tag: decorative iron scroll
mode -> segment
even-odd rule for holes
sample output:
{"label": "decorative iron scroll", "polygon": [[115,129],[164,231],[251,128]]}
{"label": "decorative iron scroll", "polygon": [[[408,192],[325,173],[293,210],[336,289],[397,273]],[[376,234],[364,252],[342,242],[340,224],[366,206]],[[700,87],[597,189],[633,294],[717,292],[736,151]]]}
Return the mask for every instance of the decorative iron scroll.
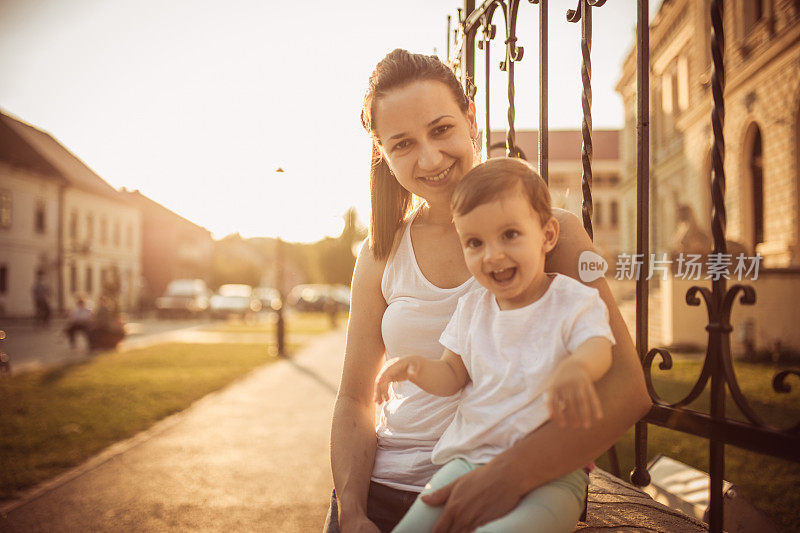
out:
{"label": "decorative iron scroll", "polygon": [[[706,306],[708,318],[708,344],[703,366],[696,382],[685,397],[673,403],[667,402],[658,395],[652,381],[652,364],[657,354],[661,357],[660,370],[669,370],[672,366],[672,359],[668,351],[656,348],[648,351],[642,362],[647,389],[654,404],[645,420],[650,423],[701,436],[709,440],[710,470],[710,496],[709,527],[712,532],[721,532],[723,528],[722,484],[724,476],[724,449],[727,444],[800,462],[800,422],[791,427],[782,429],[767,424],[752,408],[742,392],[734,372],[730,346],[731,314],[736,298],[744,305],[755,305],[757,295],[752,287],[737,284],[728,289],[725,277],[712,278],[712,288],[693,286],[686,293],[686,303],[691,306],[701,306],[701,297]],[[724,53],[723,0],[712,0],[710,7],[712,29],[711,52],[713,62],[712,85],[713,107],[711,117],[714,140],[712,151],[713,178],[711,182],[713,254],[726,254],[725,231],[726,227],[724,150],[725,86]],[[646,453],[646,427],[637,424],[636,468],[632,480],[640,485],[649,483],[649,476],[642,468]],[[790,374],[800,378],[800,369],[779,371],[772,380],[773,391],[787,394],[791,389],[786,380]],[[710,415],[685,408],[703,393],[710,380]],[[734,421],[725,416],[726,386],[734,402],[750,424]],[[644,310],[637,308],[637,314],[647,314]],[[648,200],[646,196],[642,199],[647,207]],[[643,439],[638,438],[642,428]],[[638,68],[647,67],[640,63]]]}
{"label": "decorative iron scroll", "polygon": [[[700,295],[707,308],[709,323],[709,346],[714,345],[710,337],[718,331],[727,336],[733,329],[729,319],[738,293],[742,293],[739,302],[745,305],[755,305],[756,295],[753,287],[736,284],[726,292],[721,307],[717,308],[713,293],[708,288],[693,286],[686,293],[686,303],[691,306],[701,306]],[[686,406],[697,400],[705,389],[712,374],[712,352],[707,350],[703,365],[697,380],[685,397],[673,402],[667,402],[656,392],[652,377],[652,365],[657,355],[661,358],[659,370],[670,370],[672,366],[672,357],[668,350],[655,348],[649,351],[642,363],[647,389],[654,404],[675,409]],[[729,344],[721,354],[721,377],[728,389],[731,397],[743,415],[756,426],[780,432],[800,433],[800,422],[788,428],[778,428],[767,423],[750,405],[740,388],[733,367]],[[800,378],[800,369],[787,369],[777,373],[772,380],[773,390],[778,393],[789,393],[792,387],[785,381],[791,374]]]}
{"label": "decorative iron scroll", "polygon": [[[467,42],[465,36],[476,34],[481,27],[484,39],[477,42],[479,48],[485,50],[486,64],[486,139],[487,155],[491,147],[490,136],[489,78],[490,74],[489,49],[489,41],[495,37],[496,29],[492,24],[493,17],[497,9],[501,8],[505,21],[505,59],[500,62],[499,69],[508,73],[507,93],[508,103],[507,117],[508,121],[506,137],[506,155],[513,157],[525,157],[516,144],[515,119],[515,78],[514,63],[522,60],[524,53],[524,47],[517,46],[516,25],[520,0],[488,0],[467,15],[461,24],[462,42]],[[468,88],[474,97],[475,90],[473,82]],[[473,77],[471,72],[468,78]]]}

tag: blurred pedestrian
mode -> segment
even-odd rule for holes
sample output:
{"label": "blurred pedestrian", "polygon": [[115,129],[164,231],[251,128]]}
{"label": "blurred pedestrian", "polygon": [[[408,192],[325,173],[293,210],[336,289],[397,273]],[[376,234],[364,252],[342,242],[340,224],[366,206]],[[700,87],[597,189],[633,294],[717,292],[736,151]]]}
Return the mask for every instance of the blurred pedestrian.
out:
{"label": "blurred pedestrian", "polygon": [[50,286],[46,283],[45,279],[44,271],[40,269],[36,274],[36,280],[32,289],[32,295],[34,300],[36,324],[46,328],[49,324],[51,312],[49,299],[51,291]]}
{"label": "blurred pedestrian", "polygon": [[76,297],[75,306],[70,313],[64,330],[69,340],[71,349],[75,347],[75,338],[77,333],[80,332],[85,336],[88,342],[90,330],[92,325],[92,311],[88,308],[86,300],[81,294]]}

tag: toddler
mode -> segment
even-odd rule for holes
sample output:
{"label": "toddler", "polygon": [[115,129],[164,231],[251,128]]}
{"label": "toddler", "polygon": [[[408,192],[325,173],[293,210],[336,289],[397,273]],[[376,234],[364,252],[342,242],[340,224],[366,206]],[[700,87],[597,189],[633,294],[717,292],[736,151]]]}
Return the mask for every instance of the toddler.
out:
{"label": "toddler", "polygon": [[[432,463],[442,465],[421,494],[435,491],[490,460],[552,418],[555,423],[588,427],[603,414],[593,384],[610,368],[613,337],[608,321],[608,312],[597,291],[563,275],[544,273],[545,255],[556,246],[559,225],[551,213],[548,187],[528,163],[516,158],[496,158],[477,166],[465,175],[453,193],[452,204],[455,224],[468,268],[482,287],[463,295],[439,342],[446,348],[438,361],[414,355],[389,360],[375,381],[375,402],[386,401],[391,382],[408,380],[431,394],[446,396],[462,393],[456,415],[433,450]],[[529,492],[510,513],[479,528],[477,532],[549,532],[572,531],[584,508],[588,476],[583,468]],[[428,505],[418,498],[394,531],[417,533],[432,530],[443,508]]]}

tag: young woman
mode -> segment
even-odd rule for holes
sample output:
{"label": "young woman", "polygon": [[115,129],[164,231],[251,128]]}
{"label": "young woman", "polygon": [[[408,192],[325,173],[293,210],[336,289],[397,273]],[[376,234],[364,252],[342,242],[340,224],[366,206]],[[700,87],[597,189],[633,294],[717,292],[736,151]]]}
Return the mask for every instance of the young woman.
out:
{"label": "young woman", "polygon": [[[389,531],[399,521],[437,468],[430,462],[431,451],[453,417],[459,396],[437,398],[406,382],[394,388],[392,398],[384,404],[376,423],[372,384],[386,359],[416,353],[436,360],[442,353],[438,340],[456,306],[459,297],[475,287],[464,260],[449,204],[455,184],[477,162],[476,149],[477,128],[474,105],[468,100],[452,71],[435,57],[395,50],[380,62],[371,76],[361,120],[374,141],[371,180],[372,215],[369,241],[360,251],[354,274],[344,367],[332,423],[331,454],[335,491],[326,527],[327,531]],[[573,471],[598,457],[647,411],[650,404],[633,343],[604,279],[588,284],[598,290],[609,311],[611,329],[617,342],[610,371],[596,384],[604,415],[603,423],[588,429],[545,424],[486,464],[423,498],[427,504],[445,506],[434,532],[466,532],[507,513],[533,489]],[[577,218],[569,212],[554,210],[560,229],[559,243],[547,256],[546,270],[577,278],[579,255],[593,246]],[[412,210],[412,194],[425,202]]]}

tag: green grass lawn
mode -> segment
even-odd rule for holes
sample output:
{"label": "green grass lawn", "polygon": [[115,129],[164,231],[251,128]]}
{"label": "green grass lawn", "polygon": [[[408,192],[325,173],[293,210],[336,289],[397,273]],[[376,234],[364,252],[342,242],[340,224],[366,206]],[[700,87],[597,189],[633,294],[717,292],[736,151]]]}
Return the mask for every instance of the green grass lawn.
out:
{"label": "green grass lawn", "polygon": [[[329,316],[324,313],[297,313],[291,312],[286,315],[285,320],[291,334],[299,334],[299,335],[324,333],[332,329]],[[206,330],[211,331],[241,333],[275,333],[274,317],[269,317],[268,321],[264,315],[259,315],[257,321],[249,321],[233,320],[210,325]],[[336,319],[338,325],[345,325],[348,318],[348,313],[338,313]]]}
{"label": "green grass lawn", "polygon": [[[797,519],[800,509],[800,464],[754,453],[726,445],[725,464],[725,479],[739,486],[747,499],[764,512],[784,531],[800,531]],[[779,394],[772,391],[771,380],[777,369],[766,366],[736,362],[735,366],[738,382],[750,404],[768,423],[785,428],[800,422],[800,394],[796,380],[789,380],[793,390],[790,394]],[[681,461],[707,472],[709,453],[708,440],[656,426],[648,425],[648,460],[660,453]],[[658,371],[657,363],[653,365],[653,375],[656,391],[667,401],[676,401],[686,395],[699,375],[701,365],[699,361],[678,360],[670,371]],[[627,479],[634,463],[633,429],[616,445],[623,475]],[[709,409],[708,391],[689,407],[706,413]],[[739,420],[745,419],[729,397],[726,408],[729,417]],[[604,456],[597,463],[600,468],[609,469],[608,459]]]}
{"label": "green grass lawn", "polygon": [[149,427],[158,420],[187,408],[191,403],[245,375],[253,369],[274,359],[273,348],[263,344],[165,344],[121,353],[113,352],[103,353],[83,362],[57,369],[31,372],[0,379],[0,498],[12,497],[16,491],[29,487],[79,464],[114,442],[127,438]]}

